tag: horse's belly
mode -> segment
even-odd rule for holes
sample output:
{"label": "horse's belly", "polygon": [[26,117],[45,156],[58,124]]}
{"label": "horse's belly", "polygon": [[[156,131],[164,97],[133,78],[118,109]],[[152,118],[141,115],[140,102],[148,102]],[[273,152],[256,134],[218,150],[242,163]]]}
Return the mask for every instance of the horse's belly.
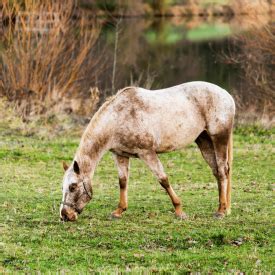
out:
{"label": "horse's belly", "polygon": [[159,143],[156,149],[157,152],[167,152],[176,150],[184,148],[186,146],[194,141],[199,135],[203,130],[204,129],[200,129],[196,128],[189,129],[189,131],[175,131],[165,134],[162,135],[159,141]]}
{"label": "horse's belly", "polygon": [[166,126],[161,128],[161,130],[157,131],[157,141],[158,139],[157,145],[156,152],[165,152],[177,150],[182,148],[193,142],[205,128],[204,121],[198,120],[193,117],[188,120],[184,120],[176,119],[171,120],[170,123],[166,123]]}

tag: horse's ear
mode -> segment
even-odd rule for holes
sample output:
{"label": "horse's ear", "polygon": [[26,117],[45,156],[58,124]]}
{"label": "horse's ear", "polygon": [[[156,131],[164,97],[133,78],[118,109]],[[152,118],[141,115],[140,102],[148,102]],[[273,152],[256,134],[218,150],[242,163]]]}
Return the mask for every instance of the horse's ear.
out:
{"label": "horse's ear", "polygon": [[78,164],[77,161],[74,161],[73,167],[74,171],[76,174],[80,174],[80,169]]}
{"label": "horse's ear", "polygon": [[62,160],[62,163],[64,171],[66,171],[69,167],[64,160],[63,162]]}

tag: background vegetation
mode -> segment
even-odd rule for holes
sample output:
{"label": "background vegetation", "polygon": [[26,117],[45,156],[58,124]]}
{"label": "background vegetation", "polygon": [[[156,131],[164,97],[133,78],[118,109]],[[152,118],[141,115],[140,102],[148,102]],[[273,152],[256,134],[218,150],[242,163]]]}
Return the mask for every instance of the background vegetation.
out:
{"label": "background vegetation", "polygon": [[[243,123],[256,121],[270,128],[274,123],[273,115],[274,87],[272,71],[274,60],[274,28],[268,8],[264,14],[258,6],[270,6],[268,1],[253,1],[252,12],[246,15],[240,14],[241,8],[236,8],[241,1],[137,1],[133,5],[128,1],[67,1],[66,4],[52,1],[13,1],[3,0],[0,6],[0,17],[3,23],[0,47],[0,97],[4,97],[6,103],[14,106],[24,121],[39,120],[43,115],[46,120],[60,114],[72,117],[79,123],[85,124],[90,118],[92,114],[108,96],[113,95],[117,90],[129,85],[141,86],[154,89],[171,86],[189,81],[200,80],[212,82],[225,88],[233,95],[238,106],[237,121]],[[147,3],[154,12],[158,6],[164,6],[168,9],[192,8],[194,12],[189,16],[171,13],[168,20],[156,15],[148,17],[136,18],[128,11],[138,9],[137,5],[146,6]],[[231,12],[227,11],[213,12],[226,5],[232,7]],[[116,14],[116,9],[120,9],[121,5],[127,7],[124,14]],[[113,12],[107,7],[109,2],[115,7]],[[133,16],[122,20],[124,15]]]}
{"label": "background vegetation", "polygon": [[114,16],[149,16],[184,16],[188,15],[211,16],[242,14],[255,14],[255,8],[257,9],[257,13],[268,13],[273,9],[271,0],[256,0],[252,1],[246,0],[238,1],[240,0],[138,0],[134,1],[122,0],[117,1],[107,0],[100,1],[96,0],[81,0],[80,4],[84,7],[95,10],[100,15],[112,14]]}

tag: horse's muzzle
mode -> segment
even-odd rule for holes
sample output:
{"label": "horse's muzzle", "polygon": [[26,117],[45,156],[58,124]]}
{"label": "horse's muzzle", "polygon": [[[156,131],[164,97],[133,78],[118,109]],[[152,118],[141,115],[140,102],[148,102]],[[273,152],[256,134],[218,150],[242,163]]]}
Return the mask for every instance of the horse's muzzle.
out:
{"label": "horse's muzzle", "polygon": [[73,210],[69,208],[62,208],[61,212],[61,216],[60,217],[61,221],[66,221],[64,222],[70,221],[74,221],[76,220],[78,216],[76,212]]}

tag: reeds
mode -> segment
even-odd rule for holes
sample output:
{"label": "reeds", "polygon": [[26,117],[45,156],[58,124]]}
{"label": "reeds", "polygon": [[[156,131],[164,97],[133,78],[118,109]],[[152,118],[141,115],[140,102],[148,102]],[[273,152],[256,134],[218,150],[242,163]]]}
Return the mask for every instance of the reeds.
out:
{"label": "reeds", "polygon": [[245,81],[240,80],[240,83],[238,89],[244,90],[244,92],[233,91],[237,104],[237,115],[243,114],[242,116],[248,123],[251,117],[255,121],[267,127],[274,127],[275,123],[274,117],[275,111],[274,107],[275,97],[274,91],[275,89],[274,68],[275,62],[275,50],[274,46],[275,42],[275,28],[274,23],[261,28],[257,28],[245,35],[240,35],[235,38],[234,48],[228,55],[224,55],[223,58],[227,63],[238,65],[242,72],[242,77]]}
{"label": "reeds", "polygon": [[226,57],[227,61],[231,63],[239,64],[245,73],[245,78],[248,79],[252,90],[258,90],[269,95],[273,95],[275,84],[273,67],[275,63],[275,50],[274,46],[275,42],[275,26],[272,24],[265,26],[250,33],[249,34],[236,37],[236,45],[239,45],[239,50]]}
{"label": "reeds", "polygon": [[0,85],[1,93],[11,100],[17,98],[25,98],[31,95],[32,99],[36,98],[36,112],[39,112],[48,107],[44,104],[49,95],[56,98],[50,102],[62,100],[63,96],[67,94],[72,94],[76,95],[82,93],[84,88],[89,94],[90,88],[94,86],[96,71],[98,72],[99,62],[100,58],[95,56],[93,50],[100,31],[99,27],[93,23],[87,28],[87,22],[83,16],[78,16],[78,11],[73,0],[67,1],[58,1],[44,0],[32,1],[28,0],[16,1],[11,2],[7,0],[2,0],[3,12],[8,23],[4,31],[4,37],[3,39],[4,49],[1,54],[0,73],[0,77],[1,81]]}

